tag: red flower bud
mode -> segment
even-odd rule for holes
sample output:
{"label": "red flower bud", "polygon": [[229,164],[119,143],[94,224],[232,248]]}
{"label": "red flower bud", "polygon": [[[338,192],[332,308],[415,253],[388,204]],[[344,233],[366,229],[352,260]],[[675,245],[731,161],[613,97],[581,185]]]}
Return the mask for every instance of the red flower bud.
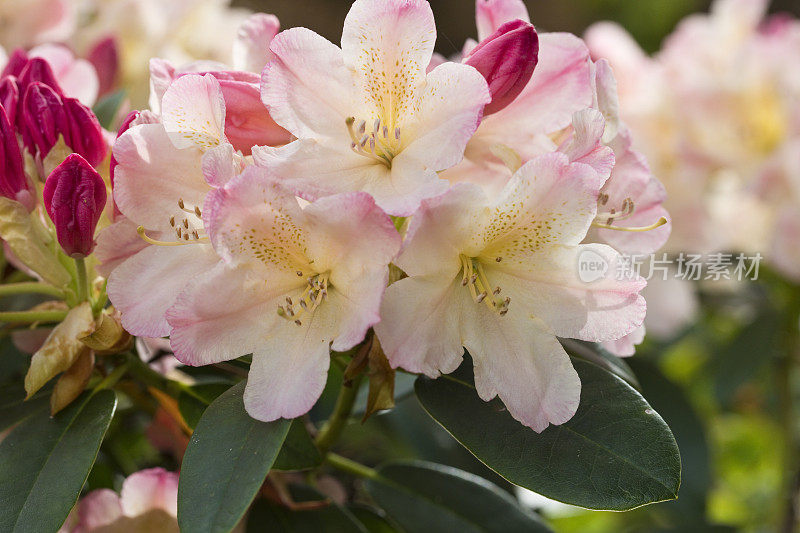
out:
{"label": "red flower bud", "polygon": [[25,174],[22,154],[13,124],[9,119],[4,108],[0,105],[0,195],[22,203],[29,211],[35,207],[35,198],[32,186]]}
{"label": "red flower bud", "polygon": [[7,117],[11,124],[16,124],[16,119],[20,94],[18,84],[15,76],[10,75],[0,79],[0,105],[2,105],[6,111]]}
{"label": "red flower bud", "polygon": [[9,58],[7,63],[2,72],[1,77],[10,76],[19,77],[25,67],[28,63],[29,59],[25,50],[21,48],[16,48]]}
{"label": "red flower bud", "polygon": [[539,41],[537,33],[532,25],[521,20],[514,20],[504,24],[494,33],[479,43],[464,60],[464,63],[477,69],[487,80],[492,97],[492,102],[484,108],[484,115],[495,113],[509,105],[522,91],[528,83],[538,62]]}
{"label": "red flower bud", "polygon": [[87,58],[95,68],[98,76],[99,84],[98,96],[101,97],[110,92],[115,88],[119,71],[119,54],[116,39],[113,37],[108,37],[97,42],[89,52]]}
{"label": "red flower bud", "polygon": [[60,96],[49,86],[39,82],[33,82],[26,90],[21,111],[24,127],[22,131],[24,143],[31,154],[38,154],[43,160],[58,140],[59,134],[64,135],[65,142],[69,145],[69,119]]}
{"label": "red flower bud", "polygon": [[70,148],[75,152],[82,155],[93,167],[98,165],[105,158],[108,147],[98,120],[92,111],[74,98],[66,98],[63,103],[70,122],[69,136],[65,135],[65,140]]}
{"label": "red flower bud", "polygon": [[44,188],[44,202],[48,214],[55,225],[57,237],[60,245],[67,255],[78,258],[90,255],[95,246],[94,235],[96,227],[105,205],[107,197],[106,187],[102,178],[86,160],[78,154],[71,154],[47,178]]}
{"label": "red flower bud", "polygon": [[56,78],[50,65],[45,59],[38,57],[31,58],[18,77],[18,82],[20,90],[23,94],[27,91],[28,86],[35,82],[39,82],[48,86],[60,97],[64,96],[63,92]]}

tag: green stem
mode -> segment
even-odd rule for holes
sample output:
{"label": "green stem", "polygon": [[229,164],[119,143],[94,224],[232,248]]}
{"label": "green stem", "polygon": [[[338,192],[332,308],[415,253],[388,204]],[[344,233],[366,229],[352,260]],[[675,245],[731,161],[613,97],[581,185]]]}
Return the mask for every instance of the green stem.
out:
{"label": "green stem", "polygon": [[90,294],[89,292],[88,275],[85,260],[83,257],[74,259],[76,267],[78,297],[80,302],[89,301]]}
{"label": "green stem", "polygon": [[67,315],[67,311],[20,311],[18,312],[0,312],[0,323],[29,323],[46,322],[50,323],[63,321]]}
{"label": "green stem", "polygon": [[94,394],[102,390],[112,388],[125,374],[128,370],[130,366],[128,361],[117,367],[92,389]]}
{"label": "green stem", "polygon": [[325,423],[316,438],[315,443],[323,455],[327,452],[330,447],[336,442],[344,429],[350,416],[356,397],[361,382],[362,376],[355,377],[349,386],[343,383],[338,396],[332,415]]}
{"label": "green stem", "polygon": [[0,285],[0,297],[13,295],[33,293],[49,295],[62,299],[65,297],[64,291],[48,284],[37,282],[18,282],[20,283],[15,283]]}
{"label": "green stem", "polygon": [[328,453],[325,458],[325,462],[333,467],[356,476],[369,479],[379,479],[380,477],[379,473],[375,470],[366,466],[334,453]]}
{"label": "green stem", "polygon": [[108,300],[107,293],[107,280],[102,283],[97,299],[94,302],[92,306],[92,311],[95,316],[99,316],[100,312],[104,309]]}

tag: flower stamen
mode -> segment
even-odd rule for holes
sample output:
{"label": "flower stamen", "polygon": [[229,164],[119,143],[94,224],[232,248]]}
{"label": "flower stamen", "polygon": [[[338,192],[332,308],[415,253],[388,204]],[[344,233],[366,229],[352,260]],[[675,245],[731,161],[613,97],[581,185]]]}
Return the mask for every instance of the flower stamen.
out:
{"label": "flower stamen", "polygon": [[461,285],[469,287],[472,298],[476,303],[485,305],[491,310],[504,317],[508,311],[508,307],[511,301],[509,297],[502,299],[498,297],[502,290],[498,285],[493,290],[482,264],[478,259],[466,257],[465,255],[461,255],[462,271],[463,272]]}
{"label": "flower stamen", "polygon": [[285,298],[285,306],[279,305],[277,310],[278,315],[301,326],[303,322],[298,318],[305,313],[311,313],[322,304],[328,293],[329,274],[319,274],[307,279],[307,285],[301,295],[296,305],[290,296]]}
{"label": "flower stamen", "polygon": [[364,156],[391,168],[392,161],[399,149],[399,142],[401,138],[401,132],[399,127],[394,128],[394,138],[389,137],[390,128],[387,124],[383,124],[380,118],[375,119],[372,130],[367,132],[366,120],[360,120],[356,129],[356,117],[347,117],[346,124],[351,140],[351,149],[358,154]]}

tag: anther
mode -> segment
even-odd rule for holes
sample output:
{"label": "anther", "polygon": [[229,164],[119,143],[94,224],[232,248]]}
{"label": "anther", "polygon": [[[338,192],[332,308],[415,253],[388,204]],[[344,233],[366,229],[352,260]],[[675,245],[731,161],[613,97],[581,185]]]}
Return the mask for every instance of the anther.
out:
{"label": "anther", "polygon": [[299,320],[295,320],[294,322],[297,326],[301,326],[302,324],[302,322],[298,319]]}
{"label": "anther", "polygon": [[482,303],[486,297],[487,295],[487,293],[485,291],[478,295],[478,296],[476,300],[477,303]]}
{"label": "anther", "polygon": [[494,289],[493,294],[494,295],[496,296],[500,294],[501,290],[501,286],[500,288],[499,286]]}
{"label": "anther", "polygon": [[199,207],[195,206],[195,213],[197,217],[202,217],[202,213]]}
{"label": "anther", "polygon": [[185,229],[188,229],[189,227],[188,219],[183,219],[182,223]]}
{"label": "anther", "polygon": [[470,284],[475,284],[476,280],[477,280],[478,276],[477,274],[473,274],[470,279]]}
{"label": "anther", "polygon": [[401,136],[401,131],[399,127],[396,127],[395,130],[395,138],[396,140],[400,140]]}
{"label": "anther", "polygon": [[183,199],[182,198],[178,200],[178,205],[180,209],[184,209],[185,207]]}
{"label": "anther", "polygon": [[495,261],[499,263],[502,262],[503,258],[498,256],[498,257],[495,258]]}
{"label": "anther", "polygon": [[173,216],[171,217],[170,218],[170,225],[173,227],[175,227],[175,217]]}
{"label": "anther", "polygon": [[296,275],[299,277],[303,277],[303,275],[302,271],[296,271]]}
{"label": "anther", "polygon": [[286,297],[286,303],[290,306],[294,305],[292,300],[291,297]]}

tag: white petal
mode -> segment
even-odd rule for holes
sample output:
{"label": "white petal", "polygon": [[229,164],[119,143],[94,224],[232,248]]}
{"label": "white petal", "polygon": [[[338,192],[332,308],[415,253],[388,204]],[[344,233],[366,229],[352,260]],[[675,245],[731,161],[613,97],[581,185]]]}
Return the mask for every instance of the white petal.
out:
{"label": "white petal", "polygon": [[162,100],[162,122],[174,146],[178,148],[198,147],[203,148],[212,148],[224,141],[225,103],[220,85],[216,78],[209,73],[203,76],[190,74],[180,77],[171,83]]}

